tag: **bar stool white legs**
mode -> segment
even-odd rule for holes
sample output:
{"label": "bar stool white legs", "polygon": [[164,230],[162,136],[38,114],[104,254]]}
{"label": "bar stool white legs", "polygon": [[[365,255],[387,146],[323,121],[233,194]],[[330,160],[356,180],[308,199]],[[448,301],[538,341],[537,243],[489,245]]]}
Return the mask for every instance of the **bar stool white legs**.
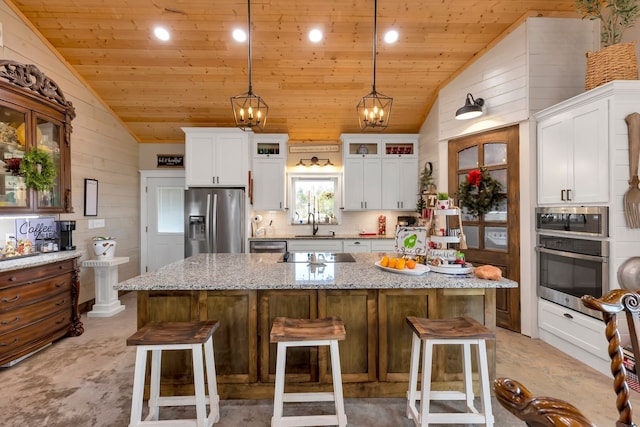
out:
{"label": "bar stool white legs", "polygon": [[[275,319],[271,332],[271,342],[277,342],[276,374],[274,400],[274,410],[271,423],[271,427],[336,425],[343,427],[348,424],[344,407],[338,341],[345,338],[344,326],[339,318],[315,319],[289,319],[280,317]],[[284,389],[287,347],[301,347],[329,346],[331,362],[333,384],[334,392],[292,393],[285,393]],[[319,402],[322,401],[334,401],[336,415],[319,415],[283,416],[285,402]]]}
{"label": "bar stool white legs", "polygon": [[[442,319],[426,319],[407,316],[407,322],[413,330],[409,383],[407,395],[407,417],[413,420],[417,427],[426,427],[430,424],[482,424],[493,427],[494,421],[491,404],[486,347],[486,339],[495,337],[494,333],[472,319],[468,318]],[[463,345],[463,391],[431,391],[432,357],[434,345]],[[431,400],[463,400],[470,412],[452,413],[430,413],[430,404]],[[482,413],[475,408],[472,378],[471,345],[476,345],[481,392],[480,396]],[[419,360],[422,343],[422,363],[421,390],[417,390]],[[417,401],[420,401],[420,409],[417,408]]]}
{"label": "bar stool white legs", "polygon": [[[217,321],[192,323],[184,322],[148,324],[127,339],[127,345],[137,345],[130,422],[129,426],[183,426],[210,427],[219,420],[219,399],[217,387],[212,335],[219,325]],[[195,395],[191,396],[160,396],[160,380],[162,350],[192,350]],[[196,419],[180,420],[158,420],[160,406],[196,406]],[[150,396],[148,402],[149,412],[146,418],[142,421],[142,412],[147,356],[147,352],[151,352]],[[206,367],[206,377],[209,395],[205,395],[205,370],[203,364],[203,348]],[[209,407],[209,414],[205,413],[207,403]]]}

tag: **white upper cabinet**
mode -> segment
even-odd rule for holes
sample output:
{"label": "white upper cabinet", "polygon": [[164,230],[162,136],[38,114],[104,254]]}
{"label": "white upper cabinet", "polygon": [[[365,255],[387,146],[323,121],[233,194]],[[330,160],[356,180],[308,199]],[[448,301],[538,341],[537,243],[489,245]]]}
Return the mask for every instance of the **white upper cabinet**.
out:
{"label": "white upper cabinet", "polygon": [[344,210],[377,210],[382,209],[407,211],[415,209],[418,190],[418,135],[410,134],[386,134],[382,135],[362,134],[341,134],[343,144],[344,183]]}
{"label": "white upper cabinet", "polygon": [[186,135],[185,146],[185,166],[186,186],[246,186],[248,182],[248,133],[236,128],[182,128]]}
{"label": "white upper cabinet", "polygon": [[382,150],[382,208],[389,210],[414,210],[417,202],[419,173],[418,162],[418,135],[390,135],[383,136],[381,144]]}
{"label": "white upper cabinet", "polygon": [[381,160],[378,158],[344,158],[344,210],[354,210],[381,209]]}
{"label": "white upper cabinet", "polygon": [[381,209],[381,189],[382,179],[380,151],[380,139],[379,135],[353,134],[342,134],[341,138],[343,143],[343,163],[344,173],[343,188],[344,210],[356,210]]}
{"label": "white upper cabinet", "polygon": [[382,209],[389,210],[414,210],[417,204],[418,190],[418,162],[417,158],[400,158],[386,159],[382,159]]}
{"label": "white upper cabinet", "polygon": [[605,99],[597,99],[590,102],[577,104],[556,114],[538,116],[538,204],[563,204],[608,203],[609,199],[609,101]]}
{"label": "white upper cabinet", "polygon": [[282,210],[286,208],[286,144],[288,140],[288,135],[284,134],[252,135],[252,168],[253,190],[253,210]]}

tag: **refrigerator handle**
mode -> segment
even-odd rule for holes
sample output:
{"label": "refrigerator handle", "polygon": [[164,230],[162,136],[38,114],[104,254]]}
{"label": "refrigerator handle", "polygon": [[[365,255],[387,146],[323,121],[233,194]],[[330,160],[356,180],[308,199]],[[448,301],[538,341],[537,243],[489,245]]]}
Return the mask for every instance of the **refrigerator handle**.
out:
{"label": "refrigerator handle", "polygon": [[210,239],[214,249],[210,252],[217,253],[218,250],[217,243],[217,236],[218,232],[217,227],[217,220],[218,216],[217,212],[218,208],[218,194],[213,194],[213,202],[212,209],[211,225],[212,231],[211,229]]}
{"label": "refrigerator handle", "polygon": [[205,245],[205,252],[210,254],[211,250],[210,244],[211,245],[210,233],[211,225],[211,194],[207,194],[206,206],[205,227],[205,238],[206,242]]}

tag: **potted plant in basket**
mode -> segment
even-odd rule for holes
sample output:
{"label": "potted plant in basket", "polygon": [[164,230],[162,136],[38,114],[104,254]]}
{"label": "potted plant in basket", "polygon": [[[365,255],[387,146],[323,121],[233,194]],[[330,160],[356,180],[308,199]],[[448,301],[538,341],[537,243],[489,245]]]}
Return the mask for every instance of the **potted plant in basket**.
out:
{"label": "potted plant in basket", "polygon": [[640,16],[640,0],[575,0],[577,11],[583,15],[583,19],[600,20],[601,42],[602,49],[596,52],[587,52],[587,72],[584,87],[588,90],[613,80],[638,80],[638,68],[635,50],[635,43],[620,43],[625,30],[633,26]]}

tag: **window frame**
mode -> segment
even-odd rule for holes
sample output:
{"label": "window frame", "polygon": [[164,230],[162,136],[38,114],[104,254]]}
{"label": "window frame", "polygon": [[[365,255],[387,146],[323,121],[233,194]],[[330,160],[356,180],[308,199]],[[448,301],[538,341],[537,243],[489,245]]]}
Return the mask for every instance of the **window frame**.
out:
{"label": "window frame", "polygon": [[315,172],[311,173],[297,172],[290,172],[287,179],[288,195],[288,204],[291,208],[289,209],[288,218],[289,224],[294,225],[308,225],[306,217],[303,223],[296,222],[296,198],[295,183],[299,181],[321,180],[334,181],[334,204],[333,215],[337,221],[331,225],[337,225],[341,223],[341,211],[342,189],[342,174],[339,172]]}

